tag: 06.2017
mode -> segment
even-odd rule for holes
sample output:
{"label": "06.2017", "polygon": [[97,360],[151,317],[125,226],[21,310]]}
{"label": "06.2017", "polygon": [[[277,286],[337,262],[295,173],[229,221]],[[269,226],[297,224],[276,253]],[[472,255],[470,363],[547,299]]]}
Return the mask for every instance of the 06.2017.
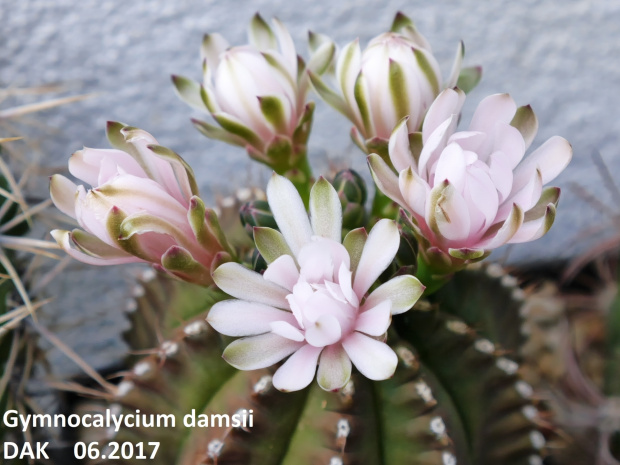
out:
{"label": "06.2017", "polygon": [[77,442],[74,447],[74,457],[81,460],[87,457],[90,459],[133,459],[154,459],[160,446],[160,442],[151,442],[145,443],[139,442],[135,443],[131,442],[125,442],[121,443],[112,441],[105,444],[101,450],[98,442],[92,442],[87,444],[83,442]]}

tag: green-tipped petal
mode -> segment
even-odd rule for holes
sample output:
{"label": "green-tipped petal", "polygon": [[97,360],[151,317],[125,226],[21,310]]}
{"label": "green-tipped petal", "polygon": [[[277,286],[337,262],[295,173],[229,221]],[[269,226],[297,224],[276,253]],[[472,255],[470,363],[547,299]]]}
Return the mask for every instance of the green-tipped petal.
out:
{"label": "green-tipped petal", "polygon": [[170,163],[178,182],[183,190],[184,184],[184,180],[187,179],[189,186],[190,192],[185,192],[188,200],[191,196],[199,194],[197,183],[192,169],[182,157],[172,150],[162,146],[156,145],[149,145],[148,148],[159,157]]}
{"label": "green-tipped petal", "polygon": [[207,62],[209,67],[216,68],[219,64],[219,57],[221,53],[229,47],[229,43],[218,33],[213,33],[204,35],[201,48],[201,59]]}
{"label": "green-tipped petal", "polygon": [[441,85],[435,72],[433,68],[429,62],[423,50],[417,49],[413,49],[413,51],[421,71],[422,71],[426,78],[432,90],[435,95],[439,94]]}
{"label": "green-tipped petal", "polygon": [[405,275],[393,278],[380,286],[371,293],[363,304],[363,309],[368,309],[372,308],[386,300],[391,300],[391,314],[399,314],[405,312],[411,308],[423,294],[425,287],[418,279],[410,275]]}
{"label": "green-tipped petal", "polygon": [[331,106],[349,119],[353,120],[353,117],[347,104],[343,98],[328,87],[321,79],[318,75],[309,70],[308,75],[313,88],[325,102]]}
{"label": "green-tipped petal", "polygon": [[408,85],[407,78],[404,71],[398,62],[390,59],[389,64],[389,85],[392,102],[391,107],[395,110],[395,115],[397,120],[408,116],[410,107],[409,97],[407,90]]}
{"label": "green-tipped petal", "polygon": [[313,185],[310,195],[310,212],[312,228],[315,235],[332,239],[340,243],[342,231],[342,206],[337,193],[333,186],[321,176],[318,181]]}
{"label": "green-tipped petal", "polygon": [[356,270],[362,255],[363,250],[367,240],[368,236],[365,228],[359,228],[351,231],[346,235],[343,241],[343,245],[349,254],[350,258],[350,270],[352,273],[352,279],[354,279]]}
{"label": "green-tipped petal", "polygon": [[208,110],[201,96],[201,88],[200,84],[186,77],[176,75],[172,75],[171,79],[174,85],[177,95],[187,104],[199,110]]}
{"label": "green-tipped petal", "polygon": [[538,121],[536,116],[530,105],[526,105],[518,108],[516,113],[510,124],[519,130],[525,142],[525,150],[530,146],[538,131]]}
{"label": "green-tipped petal", "polygon": [[266,21],[261,17],[259,13],[256,13],[253,17],[250,24],[248,33],[250,43],[258,49],[261,50],[277,49],[277,40],[273,31]]}
{"label": "green-tipped petal", "polygon": [[230,295],[237,298],[261,303],[288,310],[289,306],[286,297],[289,293],[288,290],[264,279],[262,275],[256,272],[252,271],[237,263],[226,263],[213,271],[213,280],[220,289]]}
{"label": "green-tipped petal", "polygon": [[267,333],[262,335],[243,338],[237,340],[228,345],[224,351],[222,356],[229,364],[238,369],[243,370],[253,370],[268,367],[280,361],[297,350],[302,347],[303,343],[290,340],[278,335],[271,333]]}
{"label": "green-tipped petal", "polygon": [[404,27],[414,27],[413,21],[407,16],[403,13],[399,11],[396,14],[389,31],[399,33]]}
{"label": "green-tipped petal", "polygon": [[206,286],[212,284],[210,271],[194,259],[190,253],[184,248],[177,246],[172,246],[162,255],[161,262],[162,266],[165,270],[178,277],[187,281]]}
{"label": "green-tipped petal", "polygon": [[362,72],[360,72],[355,80],[354,91],[354,97],[361,117],[361,121],[364,128],[365,134],[374,134],[374,124],[372,120],[371,110],[369,105],[370,97],[366,80]]}
{"label": "green-tipped petal", "polygon": [[53,202],[56,207],[65,214],[75,219],[76,216],[75,211],[75,200],[77,192],[77,185],[64,176],[57,174],[53,174],[50,179],[50,195]]}
{"label": "green-tipped petal", "polygon": [[274,229],[266,227],[254,227],[254,238],[258,251],[268,264],[270,264],[282,255],[293,255],[293,254],[284,237],[280,232]]}

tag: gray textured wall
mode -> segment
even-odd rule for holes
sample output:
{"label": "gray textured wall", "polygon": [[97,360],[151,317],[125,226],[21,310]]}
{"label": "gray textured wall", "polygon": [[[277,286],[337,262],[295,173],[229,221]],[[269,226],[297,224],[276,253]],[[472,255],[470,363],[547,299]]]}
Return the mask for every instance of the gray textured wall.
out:
{"label": "gray textured wall", "polygon": [[[520,1],[381,1],[334,2],[325,0],[297,1],[203,1],[31,0],[0,0],[0,85],[35,85],[52,82],[66,82],[72,92],[98,92],[98,97],[44,113],[45,124],[58,129],[42,142],[46,163],[62,167],[71,153],[82,146],[105,147],[104,121],[118,120],[147,129],[164,144],[182,154],[195,169],[207,198],[230,192],[250,179],[260,184],[267,178],[267,171],[250,163],[242,150],[203,138],[191,127],[189,116],[197,116],[174,95],[169,76],[174,73],[199,78],[199,46],[204,32],[221,32],[234,44],[245,42],[247,22],[257,10],[266,18],[276,15],[288,26],[302,55],[306,53],[305,36],[309,28],[332,36],[341,45],[359,36],[363,44],[388,28],[395,12],[400,10],[412,17],[432,45],[444,72],[448,74],[457,41],[463,39],[467,48],[466,65],[479,64],[484,67],[483,81],[468,99],[463,121],[467,122],[479,100],[490,93],[510,92],[519,104],[531,103],[539,118],[540,129],[535,146],[557,133],[572,142],[576,154],[570,168],[553,183],[564,188],[557,222],[544,240],[510,249],[510,260],[516,263],[534,263],[573,256],[596,244],[603,235],[613,233],[610,221],[566,188],[572,182],[579,182],[618,211],[590,159],[592,151],[600,151],[613,174],[620,172],[617,144],[620,137],[620,36],[620,2],[610,0]],[[349,123],[324,105],[318,105],[310,151],[316,174],[325,170],[328,162],[351,165],[366,172],[364,158],[348,139]],[[600,223],[603,232],[582,237],[580,232]],[[76,299],[64,296],[62,306],[72,306]],[[46,187],[42,184],[31,189],[44,193]],[[102,297],[101,309],[111,301]],[[96,360],[95,365],[106,365],[106,360]]]}

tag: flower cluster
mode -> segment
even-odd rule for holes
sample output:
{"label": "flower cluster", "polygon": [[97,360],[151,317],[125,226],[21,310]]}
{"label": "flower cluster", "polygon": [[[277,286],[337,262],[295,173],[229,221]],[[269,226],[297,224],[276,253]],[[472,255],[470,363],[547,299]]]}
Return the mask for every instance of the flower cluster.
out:
{"label": "flower cluster", "polygon": [[[297,55],[291,36],[277,19],[271,27],[257,14],[251,22],[249,45],[231,47],[219,33],[205,36],[202,52],[204,77],[202,85],[177,75],[173,79],[177,92],[186,103],[210,113],[219,126],[194,119],[195,126],[207,136],[244,147],[252,158],[275,169],[267,188],[267,202],[260,199],[242,208],[241,217],[247,232],[252,233],[257,250],[232,250],[219,226],[217,216],[200,199],[192,171],[177,154],[159,145],[149,133],[117,123],[109,123],[108,136],[115,150],[82,149],[69,159],[69,172],[91,186],[90,190],[58,174],[51,178],[51,197],[58,208],[77,221],[83,229],[51,232],[59,243],[75,259],[100,265],[145,261],[176,277],[201,285],[216,286],[232,298],[213,304],[206,319],[219,333],[238,338],[227,346],[222,356],[237,369],[250,370],[269,367],[282,361],[273,378],[273,385],[284,392],[304,389],[316,377],[323,390],[340,390],[350,379],[353,367],[369,379],[382,380],[394,375],[398,359],[386,339],[392,316],[409,311],[424,292],[433,292],[455,272],[504,244],[531,241],[544,235],[554,222],[560,189],[543,186],[560,174],[572,157],[571,145],[562,137],[553,137],[525,158],[539,126],[530,106],[518,108],[509,94],[492,95],[481,101],[467,130],[456,131],[466,92],[479,81],[480,68],[461,68],[464,47],[460,43],[451,74],[445,83],[429,45],[406,16],[398,13],[390,31],[378,36],[362,51],[357,40],[343,47],[336,61],[336,45],[325,36],[310,33],[311,57],[307,64]],[[365,207],[367,193],[362,177],[349,169],[336,174],[334,186],[322,177],[314,184],[306,152],[314,105],[305,102],[310,85],[329,103],[354,122],[353,139],[365,152],[378,189],[370,214]],[[405,210],[402,237],[394,219],[392,199]],[[338,92],[333,91],[320,77],[324,73],[335,74]],[[242,263],[250,255],[257,271]],[[375,226],[366,234],[369,218]]]}
{"label": "flower cluster", "polygon": [[76,260],[95,265],[110,265],[135,262],[148,262],[173,275],[197,284],[208,285],[212,283],[211,268],[231,259],[233,253],[220,229],[215,213],[200,200],[192,171],[176,153],[162,146],[146,131],[111,122],[108,126],[108,137],[115,149],[95,149],[85,148],[74,153],[69,161],[69,172],[91,186],[88,190],[82,185],[77,185],[63,175],[53,175],[50,184],[51,197],[57,208],[77,221],[82,228],[71,231],[55,230],[51,233],[61,247]]}
{"label": "flower cluster", "polygon": [[422,294],[424,287],[415,277],[406,274],[389,280],[367,295],[369,289],[394,258],[399,246],[399,233],[394,221],[381,219],[367,235],[363,228],[351,231],[341,244],[342,208],[336,190],[322,177],[313,187],[310,198],[310,221],[299,194],[289,180],[274,174],[267,188],[268,201],[280,231],[269,228],[255,228],[255,238],[258,249],[269,264],[263,276],[236,263],[225,263],[215,271],[213,278],[218,287],[237,299],[216,303],[206,319],[218,332],[231,336],[245,336],[228,345],[223,356],[230,364],[240,369],[249,370],[268,367],[290,355],[289,359],[275,372],[273,385],[284,392],[305,388],[314,378],[318,363],[318,383],[325,390],[339,390],[349,381],[353,364],[367,378],[379,380],[392,376],[397,364],[396,353],[382,340],[391,322],[391,315],[408,311]]}

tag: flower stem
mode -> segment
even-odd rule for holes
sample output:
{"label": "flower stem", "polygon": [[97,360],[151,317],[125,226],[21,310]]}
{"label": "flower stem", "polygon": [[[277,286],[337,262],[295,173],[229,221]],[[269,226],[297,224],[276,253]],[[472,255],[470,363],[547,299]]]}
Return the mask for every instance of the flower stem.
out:
{"label": "flower stem", "polygon": [[292,182],[298,191],[304,203],[306,210],[309,206],[309,202],[310,192],[313,182],[312,170],[310,166],[306,152],[298,154],[299,158],[299,161],[295,167],[282,174]]}
{"label": "flower stem", "polygon": [[437,291],[451,279],[453,273],[437,273],[424,259],[420,253],[417,260],[417,269],[416,276],[425,287],[424,296],[429,296]]}

